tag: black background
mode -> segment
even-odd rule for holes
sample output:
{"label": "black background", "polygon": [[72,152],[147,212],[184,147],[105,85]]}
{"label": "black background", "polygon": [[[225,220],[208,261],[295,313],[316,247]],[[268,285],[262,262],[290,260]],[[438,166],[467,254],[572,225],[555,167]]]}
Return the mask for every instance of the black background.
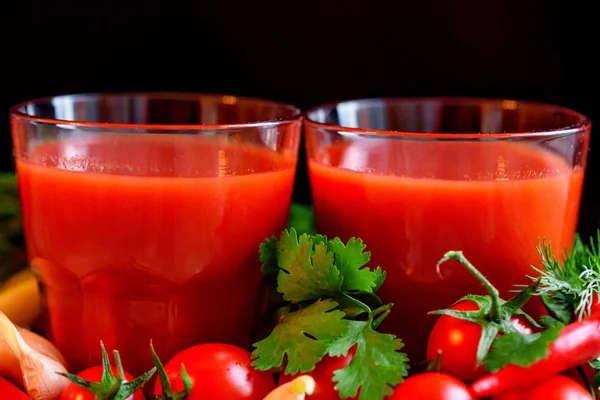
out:
{"label": "black background", "polygon": [[[337,99],[382,96],[446,95],[499,97],[555,103],[575,109],[599,121],[597,105],[598,75],[597,15],[593,14],[594,1],[568,1],[449,0],[443,1],[310,0],[304,1],[281,0],[191,1],[165,0],[98,0],[94,1],[10,0],[2,4],[5,34],[2,62],[4,78],[3,103],[6,109],[12,104],[35,97],[80,92],[141,91],[161,90],[220,93],[261,97],[293,103],[303,109]],[[596,138],[592,143],[580,222],[580,233],[589,237],[600,225],[600,194],[596,193],[600,176],[600,156],[595,150]],[[12,166],[8,120],[6,116],[6,130],[1,141],[0,168],[8,171]],[[300,201],[310,201],[305,166],[301,164],[295,198]]]}

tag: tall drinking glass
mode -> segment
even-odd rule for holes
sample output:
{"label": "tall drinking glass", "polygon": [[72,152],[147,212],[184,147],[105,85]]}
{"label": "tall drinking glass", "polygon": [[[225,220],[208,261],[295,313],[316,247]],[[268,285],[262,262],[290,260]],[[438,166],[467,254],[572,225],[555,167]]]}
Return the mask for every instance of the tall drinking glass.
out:
{"label": "tall drinking glass", "polygon": [[467,258],[492,281],[505,297],[512,295],[513,285],[531,283],[525,275],[534,275],[533,265],[540,266],[540,258],[536,250],[539,239],[545,239],[557,253],[571,246],[576,231],[591,124],[585,116],[561,107],[517,101],[451,98],[385,98],[342,102],[314,108],[306,113],[305,129],[309,171],[317,228],[320,233],[346,240],[353,236],[362,238],[372,252],[372,263],[387,271],[387,279],[380,292],[384,301],[396,303],[394,309],[381,328],[401,336],[413,363],[424,360],[428,333],[436,319],[426,312],[447,307],[466,294],[483,292],[482,286],[457,263],[445,263],[440,276],[435,265],[448,250],[462,250]]}
{"label": "tall drinking glass", "polygon": [[28,256],[40,282],[47,316],[47,335],[64,354],[71,369],[77,371],[100,362],[99,342],[120,351],[127,369],[138,374],[151,367],[149,344],[151,339],[160,357],[167,359],[184,348],[203,342],[218,342],[250,347],[261,290],[261,274],[258,262],[258,245],[268,236],[279,233],[286,226],[293,187],[302,122],[299,110],[289,105],[255,99],[211,95],[154,93],[68,95],[26,102],[11,109],[11,123]]}

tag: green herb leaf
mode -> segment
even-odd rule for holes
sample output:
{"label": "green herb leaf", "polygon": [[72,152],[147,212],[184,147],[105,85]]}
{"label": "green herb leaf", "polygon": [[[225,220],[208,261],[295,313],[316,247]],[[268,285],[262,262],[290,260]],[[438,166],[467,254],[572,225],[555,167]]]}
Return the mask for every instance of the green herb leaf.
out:
{"label": "green herb leaf", "polygon": [[526,367],[547,356],[550,345],[557,339],[564,325],[558,323],[553,326],[541,332],[530,334],[524,334],[514,331],[503,335],[495,339],[485,361],[485,365],[490,372],[495,372],[508,364],[512,364]]}
{"label": "green herb leaf", "polygon": [[331,300],[319,300],[304,308],[283,315],[277,325],[269,336],[254,345],[255,349],[252,355],[254,360],[252,364],[258,370],[268,370],[281,367],[287,359],[285,373],[290,374],[302,373],[311,371],[327,352],[330,344],[338,337],[347,331],[347,323],[343,319],[345,315],[342,311],[336,310],[338,304]]}
{"label": "green herb leaf", "polygon": [[584,318],[590,314],[594,299],[600,294],[600,228],[596,238],[591,238],[587,246],[577,234],[571,252],[565,250],[562,259],[562,263],[554,256],[552,247],[543,240],[537,249],[540,255],[543,269],[534,268],[541,276],[541,282],[538,292],[545,306],[552,315],[563,323],[567,323]]}
{"label": "green herb leaf", "polygon": [[367,321],[348,321],[348,332],[341,338],[330,345],[329,352],[330,356],[346,355],[352,347],[356,345],[356,351],[349,365],[342,369],[335,371],[333,381],[337,383],[335,387],[339,392],[341,398],[355,397],[360,389],[360,395],[359,400],[379,400],[393,393],[393,387],[401,382],[408,374],[408,357],[399,351],[403,346],[403,342],[392,335],[380,333],[372,329],[372,320]]}
{"label": "green herb leaf", "polygon": [[357,292],[350,293],[345,293],[335,299],[339,302],[339,308],[346,313],[347,318],[354,318],[366,313],[368,314],[373,310],[382,306],[383,304],[381,300],[375,293]]}
{"label": "green herb leaf", "polygon": [[303,234],[298,237],[296,232],[293,228],[282,232],[279,241],[278,266],[286,272],[278,275],[278,283],[277,290],[282,293],[285,300],[295,303],[333,296],[340,294],[343,279],[338,268],[334,265],[333,254],[328,252],[326,243],[318,243],[314,245],[310,235]]}
{"label": "green herb leaf", "polygon": [[592,379],[592,383],[595,388],[599,391],[600,391],[600,358],[591,362],[590,365],[595,369],[595,373]]}
{"label": "green herb leaf", "polygon": [[285,367],[283,372],[289,375],[310,372],[324,356],[346,356],[351,348],[356,347],[356,352],[347,367],[335,372],[334,381],[341,397],[345,398],[360,391],[360,399],[381,400],[408,374],[407,356],[399,351],[402,347],[402,342],[394,336],[376,332],[376,328],[389,313],[392,305],[383,305],[376,293],[385,280],[385,273],[379,268],[372,270],[367,267],[371,257],[362,240],[353,238],[345,244],[338,238],[330,240],[325,235],[298,235],[294,227],[281,233],[279,239],[271,238],[264,242],[260,249],[263,272],[268,275],[277,277],[277,290],[282,296],[283,304],[278,305],[278,323],[268,336],[254,345],[255,349],[252,354],[254,368],[261,370]]}
{"label": "green herb leaf", "polygon": [[573,299],[567,299],[566,296],[560,294],[554,295],[548,293],[540,296],[542,302],[550,314],[552,316],[562,323],[567,324],[573,321],[574,315],[574,310],[573,303],[576,301]]}
{"label": "green herb leaf", "polygon": [[289,228],[293,228],[300,234],[304,233],[311,234],[315,233],[314,218],[314,213],[312,207],[307,205],[296,203],[292,203],[290,209],[290,213],[288,225]]}
{"label": "green herb leaf", "polygon": [[261,269],[264,275],[268,276],[269,275],[277,274],[279,270],[278,263],[278,240],[275,236],[271,236],[273,237],[267,239],[260,245],[259,250],[260,255],[259,259],[262,263]]}
{"label": "green herb leaf", "polygon": [[373,270],[365,267],[370,260],[371,253],[364,251],[366,247],[360,239],[352,238],[345,245],[339,238],[335,238],[328,242],[328,250],[334,254],[335,264],[343,276],[342,289],[343,292],[355,291],[364,292],[372,292],[378,289],[385,279],[385,274],[379,266]]}
{"label": "green herb leaf", "polygon": [[548,315],[543,315],[540,317],[540,321],[543,327],[548,328],[554,327],[558,324],[560,324],[567,325],[565,324],[553,317]]}

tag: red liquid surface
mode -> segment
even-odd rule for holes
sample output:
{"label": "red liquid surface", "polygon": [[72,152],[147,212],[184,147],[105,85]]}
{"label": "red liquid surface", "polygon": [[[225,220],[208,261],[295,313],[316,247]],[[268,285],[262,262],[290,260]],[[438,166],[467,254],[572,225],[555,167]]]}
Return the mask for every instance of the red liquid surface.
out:
{"label": "red liquid surface", "polygon": [[546,238],[557,254],[571,246],[576,228],[583,177],[583,171],[574,170],[555,154],[525,144],[489,142],[483,148],[480,143],[468,143],[387,141],[383,143],[356,142],[322,149],[309,164],[309,170],[318,231],[331,237],[338,236],[344,240],[360,236],[372,253],[372,267],[379,265],[387,271],[387,279],[380,291],[383,301],[396,303],[393,310],[380,329],[396,334],[406,342],[405,350],[413,363],[424,360],[428,335],[436,316],[427,316],[427,312],[447,307],[468,293],[484,293],[481,285],[462,267],[453,261],[443,264],[440,278],[436,270],[436,264],[448,250],[462,250],[467,258],[499,288],[504,299],[512,297],[515,284],[527,284],[531,282],[525,275],[535,275],[531,265],[540,266],[540,258],[536,250],[539,238]]}
{"label": "red liquid surface", "polygon": [[279,233],[286,226],[295,172],[295,158],[250,145],[219,143],[218,138],[158,136],[119,136],[107,134],[92,142],[64,142],[43,144],[34,149],[29,161],[18,161],[17,166],[29,256],[43,283],[48,312],[48,335],[63,353],[74,372],[100,362],[100,340],[110,349],[119,349],[127,371],[137,375],[152,366],[149,349],[150,339],[164,362],[181,349],[203,342],[221,342],[250,347],[261,291],[258,246],[268,236]]}

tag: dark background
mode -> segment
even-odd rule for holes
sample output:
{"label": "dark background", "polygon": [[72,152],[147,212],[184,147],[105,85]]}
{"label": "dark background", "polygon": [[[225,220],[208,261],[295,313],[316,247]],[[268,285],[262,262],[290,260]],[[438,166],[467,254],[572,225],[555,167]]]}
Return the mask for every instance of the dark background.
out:
{"label": "dark background", "polygon": [[[444,95],[499,97],[555,103],[575,109],[597,120],[598,65],[595,61],[599,46],[593,42],[599,36],[592,1],[425,0],[344,0],[246,0],[226,1],[128,0],[64,1],[36,0],[22,1],[8,0],[2,5],[6,41],[3,52],[4,81],[3,104],[6,110],[12,104],[36,97],[79,92],[142,91],[164,90],[220,93],[253,96],[294,103],[303,109],[328,101],[349,98],[383,96]],[[585,236],[593,234],[600,225],[600,194],[595,193],[600,179],[600,156],[595,150],[597,139],[592,141],[579,231]],[[0,169],[9,170],[12,166],[8,120],[6,116],[6,130],[1,140]],[[305,165],[299,171],[296,200],[309,202]]]}

